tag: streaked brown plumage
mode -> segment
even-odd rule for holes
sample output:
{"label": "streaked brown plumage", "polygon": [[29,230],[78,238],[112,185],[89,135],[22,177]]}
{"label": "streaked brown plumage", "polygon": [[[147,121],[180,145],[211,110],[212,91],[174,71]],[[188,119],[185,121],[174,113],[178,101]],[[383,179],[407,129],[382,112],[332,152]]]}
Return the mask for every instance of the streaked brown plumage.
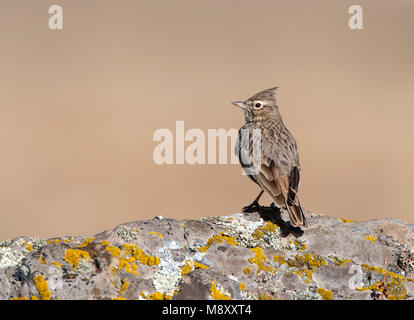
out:
{"label": "streaked brown plumage", "polygon": [[[297,195],[300,177],[300,166],[297,145],[295,139],[285,126],[283,122],[276,103],[275,94],[277,87],[260,92],[243,102],[239,101],[233,103],[243,109],[245,116],[246,123],[240,128],[238,140],[236,144],[236,153],[244,170],[255,183],[257,183],[262,190],[250,206],[245,207],[245,209],[254,208],[258,206],[258,201],[265,190],[279,207],[286,207],[289,213],[292,226],[298,226],[307,229],[308,225],[302,209]],[[256,167],[251,165],[255,157],[254,148],[258,137],[261,137],[260,146],[260,157]],[[259,136],[254,136],[254,129],[260,129]]]}

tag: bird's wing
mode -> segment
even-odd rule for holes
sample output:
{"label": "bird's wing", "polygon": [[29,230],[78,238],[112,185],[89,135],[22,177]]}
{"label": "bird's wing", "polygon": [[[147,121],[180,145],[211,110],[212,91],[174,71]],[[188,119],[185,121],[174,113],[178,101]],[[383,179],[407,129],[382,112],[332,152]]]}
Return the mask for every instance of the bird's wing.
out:
{"label": "bird's wing", "polygon": [[250,159],[249,159],[251,152],[252,144],[248,141],[242,139],[242,130],[246,128],[242,127],[239,131],[237,139],[235,145],[235,153],[238,158],[241,165],[245,174],[254,182],[260,185],[256,179],[256,176],[252,174],[250,169],[251,167]]}
{"label": "bird's wing", "polygon": [[[279,176],[277,165],[277,163],[272,160],[268,151],[263,149],[263,147],[268,145],[267,141],[263,143],[261,134],[255,135],[252,129],[247,124],[240,129],[235,149],[235,150],[243,169],[247,175],[263,189],[269,193],[274,198],[279,196],[281,192],[279,184],[276,178]],[[242,128],[247,131],[243,131],[248,135],[243,137],[242,135]]]}
{"label": "bird's wing", "polygon": [[256,177],[257,182],[261,185],[265,186],[265,190],[276,200],[282,196],[286,206],[289,212],[291,224],[294,226],[308,227],[306,219],[297,196],[300,178],[300,169],[296,143],[293,137],[289,134],[287,137],[282,135],[275,141],[268,141],[266,135],[262,135],[262,139],[261,156],[262,160],[259,172]]}
{"label": "bird's wing", "polygon": [[262,164],[269,168],[273,176],[273,180],[278,181],[282,192],[286,200],[288,197],[290,187],[297,193],[299,182],[299,171],[300,169],[296,142],[292,135],[286,130],[281,130],[276,137],[267,133],[270,131],[264,131],[261,138],[261,152]]}
{"label": "bird's wing", "polygon": [[308,224],[300,203],[299,199],[297,195],[299,181],[300,171],[298,167],[294,166],[292,169],[289,179],[289,187],[286,199],[286,205],[289,212],[291,223],[294,226],[300,226],[306,229],[308,228]]}

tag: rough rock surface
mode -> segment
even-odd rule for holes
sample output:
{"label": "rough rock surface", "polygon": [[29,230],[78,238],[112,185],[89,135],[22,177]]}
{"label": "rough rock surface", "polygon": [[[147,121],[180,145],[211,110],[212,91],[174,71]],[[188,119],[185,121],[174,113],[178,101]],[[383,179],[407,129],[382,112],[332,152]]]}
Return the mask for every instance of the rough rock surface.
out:
{"label": "rough rock surface", "polygon": [[0,299],[348,299],[414,299],[414,226],[395,219],[386,219],[358,222],[321,215],[306,213],[311,228],[304,232],[289,225],[286,213],[275,208],[263,208],[260,213],[236,214],[230,216],[208,217],[197,220],[179,220],[156,218],[151,220],[126,223],[91,237],[63,237],[44,240],[35,238],[22,237],[0,243]]}

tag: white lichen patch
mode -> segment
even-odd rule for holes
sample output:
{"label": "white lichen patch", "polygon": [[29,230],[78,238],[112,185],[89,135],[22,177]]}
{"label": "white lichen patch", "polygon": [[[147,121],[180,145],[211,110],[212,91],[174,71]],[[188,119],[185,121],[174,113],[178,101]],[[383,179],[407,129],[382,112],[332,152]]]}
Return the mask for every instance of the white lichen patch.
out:
{"label": "white lichen patch", "polygon": [[326,215],[322,213],[312,213],[309,215],[313,218],[314,217],[323,217]]}
{"label": "white lichen patch", "polygon": [[8,247],[1,247],[0,250],[0,268],[4,268],[11,267],[18,265],[24,257],[24,254],[21,253]]}
{"label": "white lichen patch", "polygon": [[0,248],[2,247],[6,247],[10,246],[11,242],[11,240],[9,239],[4,240],[6,241],[0,242]]}
{"label": "white lichen patch", "polygon": [[29,238],[31,239],[27,242],[31,244],[34,250],[36,250],[42,247],[47,245],[47,241],[43,239],[37,238]]}
{"label": "white lichen patch", "polygon": [[184,245],[173,240],[172,241],[164,240],[164,245],[166,248],[173,249],[180,249],[184,248]]}
{"label": "white lichen patch", "polygon": [[122,240],[126,242],[130,242],[138,239],[138,231],[135,230],[135,228],[123,225],[120,225],[116,227],[114,231]]}
{"label": "white lichen patch", "polygon": [[32,251],[32,250],[36,250],[46,245],[48,245],[47,244],[46,240],[41,239],[37,238],[28,238],[26,242],[26,240],[22,238],[17,238],[19,239],[15,239],[12,243],[9,244],[12,244],[12,247],[20,249],[21,247],[22,253],[24,253],[25,254]]}
{"label": "white lichen patch", "polygon": [[257,292],[253,292],[249,290],[245,290],[241,292],[242,300],[258,300],[259,296]]}
{"label": "white lichen patch", "polygon": [[293,300],[323,300],[321,295],[315,291],[308,290],[308,291],[304,293],[293,291],[286,290],[291,294]]}
{"label": "white lichen patch", "polygon": [[78,264],[74,270],[76,274],[82,274],[91,273],[95,271],[95,266],[91,258],[88,257],[84,259],[80,259]]}
{"label": "white lichen patch", "polygon": [[[270,222],[266,222],[261,218],[257,221],[246,220],[243,214],[235,214],[230,216],[219,217],[215,220],[216,224],[225,226],[229,229],[225,233],[235,238],[239,246],[250,248],[253,248],[258,246],[262,248],[270,248],[280,250],[291,249],[291,245],[284,239],[280,236],[281,234],[280,228]],[[272,228],[267,228],[265,227],[271,223]]]}
{"label": "white lichen patch", "polygon": [[174,260],[169,250],[167,249],[161,248],[157,251],[159,252],[158,256],[160,260],[159,268],[155,271],[153,275],[153,279],[152,283],[156,291],[168,295],[172,296],[176,290],[178,292],[178,284],[182,277],[181,268],[183,264],[178,262]]}
{"label": "white lichen patch", "polygon": [[264,221],[261,217],[260,219],[256,221],[252,221],[245,219],[244,214],[238,213],[233,215],[227,216],[221,216],[215,217],[215,222],[219,225],[223,225],[231,227],[239,228],[244,231],[251,233],[259,227],[264,225]]}

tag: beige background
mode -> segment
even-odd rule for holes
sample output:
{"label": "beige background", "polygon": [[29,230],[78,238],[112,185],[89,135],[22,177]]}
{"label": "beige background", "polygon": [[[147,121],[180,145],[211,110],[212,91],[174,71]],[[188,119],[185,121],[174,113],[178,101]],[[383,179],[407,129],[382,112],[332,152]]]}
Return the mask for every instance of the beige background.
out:
{"label": "beige background", "polygon": [[[414,184],[413,101],[414,93],[414,3],[410,1],[357,1],[364,7],[364,31],[351,31],[348,27],[348,7],[356,1],[269,1],[227,0],[126,1],[82,0],[60,1],[2,0],[0,4],[0,240],[24,235],[46,237],[61,235],[89,235],[128,221],[154,217],[195,218],[208,215],[223,215],[237,212],[257,195],[258,189],[241,171],[238,165],[179,165],[159,166],[153,163],[152,152],[157,143],[151,139],[157,128],[175,129],[175,120],[184,120],[187,128],[239,128],[243,122],[242,113],[229,102],[247,98],[258,91],[275,85],[279,86],[278,100],[285,123],[297,138],[302,162],[301,201],[306,209],[335,216],[361,220],[392,216],[414,223],[412,208]],[[59,3],[64,8],[64,31],[51,31],[48,27],[48,6]]]}

